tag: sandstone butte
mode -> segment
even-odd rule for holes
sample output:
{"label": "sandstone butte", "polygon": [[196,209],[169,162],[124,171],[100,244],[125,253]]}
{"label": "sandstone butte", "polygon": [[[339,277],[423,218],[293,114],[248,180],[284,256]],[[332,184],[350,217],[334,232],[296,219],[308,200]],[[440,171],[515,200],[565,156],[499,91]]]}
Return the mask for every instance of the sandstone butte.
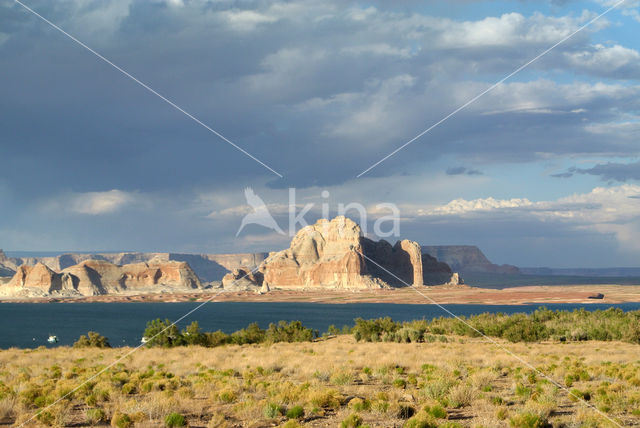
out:
{"label": "sandstone butte", "polygon": [[223,278],[223,287],[231,289],[256,289],[260,286],[262,293],[271,289],[310,289],[314,288],[357,289],[386,288],[411,285],[417,286],[428,285],[460,285],[461,281],[457,274],[453,273],[447,264],[439,262],[433,257],[427,254],[422,254],[420,245],[410,240],[400,240],[393,246],[385,240],[375,241],[362,236],[360,225],[342,215],[331,220],[321,219],[314,224],[303,228],[295,235],[288,249],[271,253],[258,267],[255,272],[245,267],[235,269]]}
{"label": "sandstone butte", "polygon": [[35,266],[23,265],[18,267],[16,273],[8,283],[0,285],[0,295],[26,297],[36,297],[52,295],[69,296],[90,296],[106,294],[129,294],[153,292],[165,290],[170,291],[184,291],[202,288],[202,284],[197,276],[186,262],[138,263],[119,265],[99,260],[87,260],[58,272],[39,262]]}

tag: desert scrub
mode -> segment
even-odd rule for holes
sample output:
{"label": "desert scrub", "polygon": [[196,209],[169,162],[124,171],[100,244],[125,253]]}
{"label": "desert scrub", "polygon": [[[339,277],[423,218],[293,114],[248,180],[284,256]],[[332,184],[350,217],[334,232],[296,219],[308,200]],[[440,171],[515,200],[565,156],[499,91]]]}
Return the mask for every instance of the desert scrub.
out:
{"label": "desert scrub", "polygon": [[185,419],[183,415],[174,412],[167,415],[164,421],[165,422],[165,426],[170,428],[175,427],[182,427],[187,425],[186,419]]}
{"label": "desert scrub", "polygon": [[311,392],[310,395],[309,402],[314,406],[321,408],[330,408],[335,409],[339,408],[343,399],[342,395],[338,391],[331,389],[324,390],[319,390]]}
{"label": "desert scrub", "polygon": [[115,412],[112,417],[111,422],[111,426],[118,428],[128,428],[133,426],[133,420],[128,414],[124,413]]}
{"label": "desert scrub", "polygon": [[433,416],[425,412],[419,412],[419,413],[407,420],[403,426],[403,428],[438,428],[438,423]]}
{"label": "desert scrub", "polygon": [[304,408],[299,405],[289,408],[286,413],[286,417],[289,419],[300,419],[304,417],[305,413]]}
{"label": "desert scrub", "polygon": [[365,425],[363,425],[363,420],[358,414],[354,413],[353,413],[343,420],[340,425],[341,428],[365,428]]}
{"label": "desert scrub", "polygon": [[218,393],[217,397],[220,402],[225,403],[232,403],[236,401],[237,397],[236,393],[233,390],[227,389]]}
{"label": "desert scrub", "polygon": [[471,404],[475,397],[475,392],[473,388],[467,384],[461,383],[454,386],[449,390],[448,396],[448,400],[451,407],[458,408],[467,407]]}
{"label": "desert scrub", "polygon": [[539,415],[528,412],[524,412],[526,413],[521,413],[511,418],[509,422],[511,427],[516,428],[551,428],[551,426],[545,418]]}
{"label": "desert scrub", "polygon": [[342,371],[335,374],[330,378],[330,382],[335,385],[346,385],[352,383],[354,378],[352,374],[346,371]]}
{"label": "desert scrub", "polygon": [[278,404],[276,403],[267,403],[263,409],[263,413],[264,417],[270,419],[282,416],[284,412],[284,408]]}
{"label": "desert scrub", "polygon": [[86,421],[91,425],[95,425],[106,421],[106,414],[103,409],[97,408],[91,408],[86,410],[85,415]]}
{"label": "desert scrub", "polygon": [[367,411],[371,409],[371,403],[369,400],[356,397],[356,398],[351,399],[348,404],[348,407],[355,412]]}

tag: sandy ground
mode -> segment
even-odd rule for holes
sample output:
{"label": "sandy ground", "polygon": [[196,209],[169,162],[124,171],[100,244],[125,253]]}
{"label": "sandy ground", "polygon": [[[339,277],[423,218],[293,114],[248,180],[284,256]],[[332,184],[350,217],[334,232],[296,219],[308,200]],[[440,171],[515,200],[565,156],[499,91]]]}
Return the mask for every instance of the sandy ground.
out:
{"label": "sandy ground", "polygon": [[[443,287],[411,287],[388,290],[363,290],[355,291],[324,289],[320,290],[273,290],[265,294],[259,294],[252,292],[221,292],[215,289],[188,293],[170,293],[131,295],[110,295],[75,298],[59,298],[55,297],[24,299],[3,299],[4,302],[30,302],[35,303],[58,302],[176,302],[199,301],[270,302],[304,302],[337,304],[344,303],[459,304],[487,304],[504,305],[564,303],[607,303],[640,302],[640,286],[618,285],[606,285],[530,286],[508,288],[499,290],[470,287],[451,288]],[[599,293],[605,294],[603,299],[592,299],[588,297]]]}

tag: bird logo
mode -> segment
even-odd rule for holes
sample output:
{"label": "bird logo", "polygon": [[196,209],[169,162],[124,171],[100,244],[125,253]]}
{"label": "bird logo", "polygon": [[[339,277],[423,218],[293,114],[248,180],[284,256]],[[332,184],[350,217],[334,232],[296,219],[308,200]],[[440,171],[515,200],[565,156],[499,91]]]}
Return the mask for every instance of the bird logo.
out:
{"label": "bird logo", "polygon": [[252,207],[253,212],[245,215],[236,234],[236,238],[247,224],[256,224],[273,230],[280,234],[285,235],[284,231],[279,226],[269,211],[263,200],[254,192],[252,188],[248,187],[244,189],[245,197],[248,205]]}

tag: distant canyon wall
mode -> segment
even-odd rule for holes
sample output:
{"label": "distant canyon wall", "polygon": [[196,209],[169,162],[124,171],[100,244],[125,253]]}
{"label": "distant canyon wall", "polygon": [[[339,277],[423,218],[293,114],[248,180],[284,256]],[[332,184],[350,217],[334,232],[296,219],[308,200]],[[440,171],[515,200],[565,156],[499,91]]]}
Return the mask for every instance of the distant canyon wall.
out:
{"label": "distant canyon wall", "polygon": [[137,263],[162,263],[172,261],[187,262],[199,278],[205,282],[220,281],[225,274],[241,266],[247,266],[252,269],[258,266],[267,257],[268,253],[213,254],[152,253],[133,252],[113,253],[70,253],[52,257],[23,257],[15,258],[7,257],[0,249],[0,276],[8,277],[13,275],[21,265],[34,266],[40,263],[55,271],[60,271],[88,260],[96,260],[105,261],[117,265],[123,265]]}
{"label": "distant canyon wall", "polygon": [[454,271],[463,272],[479,272],[492,273],[515,274],[520,273],[519,267],[505,264],[503,265],[492,264],[477,246],[467,245],[451,245],[449,246],[422,246],[422,252],[431,256],[442,262],[447,263]]}

